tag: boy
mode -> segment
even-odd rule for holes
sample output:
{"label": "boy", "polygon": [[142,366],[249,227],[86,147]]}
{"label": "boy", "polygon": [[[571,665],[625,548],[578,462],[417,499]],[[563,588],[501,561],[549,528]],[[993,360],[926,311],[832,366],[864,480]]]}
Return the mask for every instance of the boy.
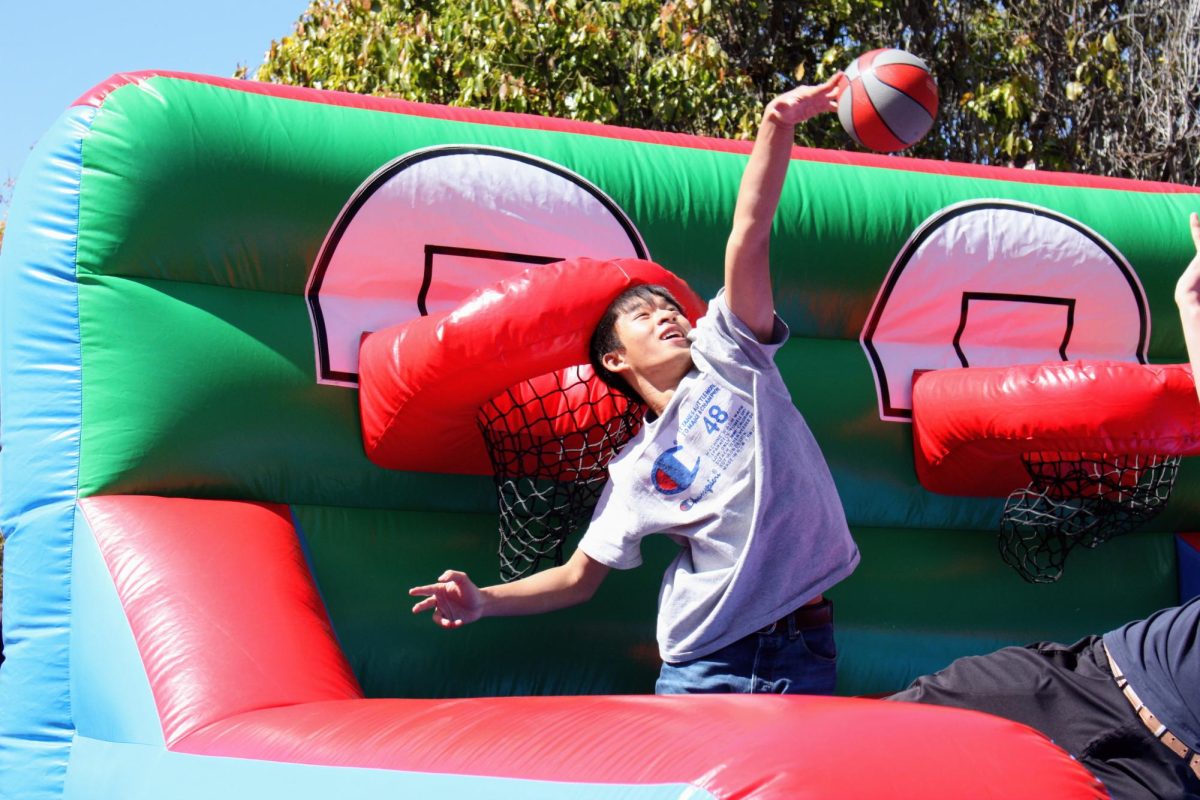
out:
{"label": "boy", "polygon": [[658,639],[663,663],[656,692],[778,692],[833,693],[836,677],[831,608],[821,593],[852,572],[859,558],[823,455],[788,395],[772,357],[788,333],[774,312],[768,257],[770,230],[790,158],[796,123],[836,108],[840,74],[821,85],[799,87],[774,99],[767,107],[741,184],[726,253],[725,286],[694,331],[669,294],[660,287],[637,287],[615,299],[592,337],[592,360],[600,376],[642,400],[648,408],[646,425],[609,466],[610,478],[580,545],[567,563],[505,585],[478,588],[462,572],[446,571],[435,584],[411,588],[410,595],[423,596],[412,612],[432,610],[435,623],[451,629],[484,617],[539,613],[581,603],[592,596],[610,569],[640,565],[640,539],[650,533],[666,533],[682,546],[665,574],[659,602]]}

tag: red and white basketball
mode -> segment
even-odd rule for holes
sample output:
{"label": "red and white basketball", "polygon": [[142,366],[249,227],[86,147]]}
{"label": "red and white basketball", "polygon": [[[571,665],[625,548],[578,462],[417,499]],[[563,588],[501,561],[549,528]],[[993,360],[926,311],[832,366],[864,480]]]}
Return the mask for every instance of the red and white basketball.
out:
{"label": "red and white basketball", "polygon": [[838,100],[838,114],[843,127],[858,144],[877,152],[892,152],[906,148],[920,140],[931,128],[938,109],[937,85],[925,61],[903,50],[884,48],[870,51],[856,58],[844,72],[846,84]]}

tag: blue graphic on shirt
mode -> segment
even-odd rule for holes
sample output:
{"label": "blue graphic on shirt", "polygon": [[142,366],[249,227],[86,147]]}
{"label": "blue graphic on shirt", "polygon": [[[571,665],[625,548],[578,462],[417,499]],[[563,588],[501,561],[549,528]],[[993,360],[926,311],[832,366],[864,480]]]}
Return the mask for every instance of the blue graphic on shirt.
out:
{"label": "blue graphic on shirt", "polygon": [[683,447],[677,445],[660,454],[654,462],[652,473],[652,480],[657,491],[666,495],[672,495],[686,490],[691,486],[699,471],[700,461],[699,456],[693,467],[689,469],[673,455]]}
{"label": "blue graphic on shirt", "polygon": [[691,509],[697,503],[713,491],[713,487],[723,474],[721,471],[716,471],[703,487],[699,493],[693,496],[684,499],[679,506],[680,510],[685,512]]}

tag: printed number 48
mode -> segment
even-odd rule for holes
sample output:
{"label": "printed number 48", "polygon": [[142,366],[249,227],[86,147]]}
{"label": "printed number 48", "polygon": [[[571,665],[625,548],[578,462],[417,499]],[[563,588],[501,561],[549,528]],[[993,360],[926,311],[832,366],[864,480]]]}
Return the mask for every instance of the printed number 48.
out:
{"label": "printed number 48", "polygon": [[718,432],[721,424],[728,420],[728,414],[718,406],[714,405],[709,407],[708,411],[708,415],[704,420],[706,430],[711,434]]}

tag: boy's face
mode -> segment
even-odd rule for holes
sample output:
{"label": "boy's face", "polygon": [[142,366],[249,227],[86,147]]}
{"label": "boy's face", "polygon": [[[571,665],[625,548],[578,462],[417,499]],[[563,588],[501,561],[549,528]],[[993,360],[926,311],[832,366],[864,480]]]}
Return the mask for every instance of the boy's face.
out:
{"label": "boy's face", "polygon": [[677,383],[692,367],[689,334],[692,327],[683,312],[668,299],[655,295],[651,299],[637,301],[627,309],[620,312],[615,323],[615,331],[622,345],[621,349],[605,355],[605,366],[617,373],[627,370],[660,383],[664,377]]}

